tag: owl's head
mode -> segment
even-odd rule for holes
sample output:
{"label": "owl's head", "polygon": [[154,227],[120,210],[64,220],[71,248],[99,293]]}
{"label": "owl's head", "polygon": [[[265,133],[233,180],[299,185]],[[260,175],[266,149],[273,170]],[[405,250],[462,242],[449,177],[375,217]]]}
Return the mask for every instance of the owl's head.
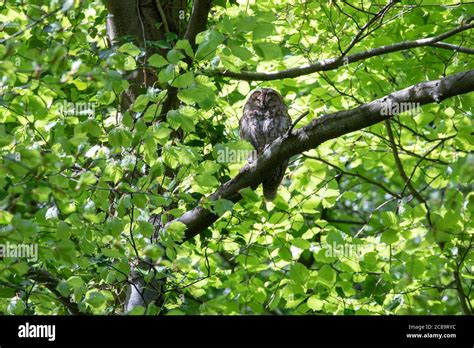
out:
{"label": "owl's head", "polygon": [[270,108],[278,106],[284,105],[284,101],[281,95],[275,90],[271,88],[259,88],[254,91],[249,97],[245,106],[249,106],[261,108]]}

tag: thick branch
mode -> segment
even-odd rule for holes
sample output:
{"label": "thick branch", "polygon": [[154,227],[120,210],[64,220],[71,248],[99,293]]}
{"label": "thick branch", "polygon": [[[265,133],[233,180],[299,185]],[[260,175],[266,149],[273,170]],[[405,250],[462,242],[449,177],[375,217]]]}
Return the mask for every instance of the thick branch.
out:
{"label": "thick branch", "polygon": [[194,50],[195,47],[195,39],[197,34],[205,30],[207,26],[208,15],[211,8],[212,2],[211,0],[194,0],[192,10],[187,28],[183,39],[188,39]]}
{"label": "thick branch", "polygon": [[[394,105],[398,103],[412,103],[409,105],[422,105],[435,102],[440,102],[448,98],[474,91],[474,69],[437,80],[429,81],[412,86],[371,102],[362,105],[354,109],[337,112],[314,119],[308,124],[292,133],[278,139],[254,162],[245,166],[235,177],[221,186],[209,199],[214,200],[221,198],[237,201],[241,189],[259,184],[276,164],[296,154],[315,148],[326,141],[370,126],[382,121],[394,115],[386,116],[382,115],[388,104]],[[184,214],[177,220],[187,225],[186,239],[192,238],[214,223],[219,217],[200,206],[198,206]]]}
{"label": "thick branch", "polygon": [[[192,12],[184,35],[184,39],[187,39],[190,43],[194,51],[196,47],[195,41],[196,35],[200,32],[205,30],[207,25],[208,17],[209,12],[212,4],[210,0],[195,0],[193,3]],[[178,94],[178,88],[169,86],[168,91],[168,96],[166,100],[163,105],[162,111],[159,119],[166,117],[168,111],[173,109],[177,107],[178,101],[177,92]],[[187,57],[186,61],[189,65],[192,63],[191,59]]]}
{"label": "thick branch", "polygon": [[118,43],[119,40],[128,37],[133,39],[135,43],[141,46],[145,46],[145,41],[157,41],[163,39],[164,35],[160,30],[156,30],[155,23],[161,21],[160,15],[153,2],[149,1],[125,0],[107,0],[106,4],[108,12],[107,23],[107,35],[111,43]]}
{"label": "thick branch", "polygon": [[265,81],[297,77],[310,74],[321,71],[326,71],[333,70],[345,64],[353,63],[359,61],[389,53],[396,52],[419,47],[427,46],[431,46],[439,48],[456,50],[460,52],[473,53],[473,49],[439,42],[461,32],[474,28],[474,23],[462,25],[442,34],[432,37],[410,41],[406,41],[385,46],[379,47],[348,55],[342,59],[340,57],[323,60],[315,63],[276,72],[267,73],[249,72],[246,71],[238,72],[227,71],[219,72],[220,75],[237,79],[251,81]]}
{"label": "thick branch", "polygon": [[[132,40],[138,46],[144,47],[146,54],[142,63],[146,62],[146,57],[158,51],[153,47],[147,47],[147,41],[157,41],[165,38],[164,32],[155,28],[156,23],[161,21],[160,15],[155,5],[152,1],[138,0],[107,0],[106,5],[108,13],[107,20],[107,36],[111,45],[118,45],[123,42]],[[131,83],[129,89],[123,93],[121,105],[125,111],[131,105],[147,86],[152,86],[157,79],[153,71],[144,69],[137,69],[127,76],[127,80]]]}

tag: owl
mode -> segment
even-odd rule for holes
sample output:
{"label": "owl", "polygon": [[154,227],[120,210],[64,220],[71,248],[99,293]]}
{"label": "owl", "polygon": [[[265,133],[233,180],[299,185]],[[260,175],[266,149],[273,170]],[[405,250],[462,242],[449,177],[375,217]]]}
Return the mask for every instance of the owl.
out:
{"label": "owl", "polygon": [[[282,97],[276,90],[269,88],[262,88],[254,91],[249,97],[244,107],[243,114],[240,120],[240,137],[253,145],[258,155],[262,154],[273,141],[287,132],[291,126],[291,119],[288,113],[288,109]],[[264,196],[266,200],[272,200],[276,197],[277,190],[283,178],[288,164],[288,159],[276,166],[268,177],[262,183]]]}

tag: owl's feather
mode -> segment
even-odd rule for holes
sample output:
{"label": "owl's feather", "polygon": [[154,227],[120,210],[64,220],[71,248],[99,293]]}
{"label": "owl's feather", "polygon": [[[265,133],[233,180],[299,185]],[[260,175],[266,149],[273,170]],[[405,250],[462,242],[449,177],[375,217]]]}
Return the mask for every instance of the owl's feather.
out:
{"label": "owl's feather", "polygon": [[[267,147],[276,139],[286,133],[291,126],[291,119],[288,114],[288,109],[283,99],[278,92],[270,88],[263,88],[255,91],[250,95],[244,107],[243,117],[240,120],[240,137],[250,142],[256,150],[258,155],[264,152]],[[262,182],[265,200],[274,200],[277,190],[284,176],[288,162],[287,160],[282,163]]]}

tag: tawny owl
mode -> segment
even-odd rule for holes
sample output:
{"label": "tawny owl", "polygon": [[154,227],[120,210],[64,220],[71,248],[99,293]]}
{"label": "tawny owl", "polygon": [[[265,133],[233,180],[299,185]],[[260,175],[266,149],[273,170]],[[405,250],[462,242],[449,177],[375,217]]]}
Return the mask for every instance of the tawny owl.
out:
{"label": "tawny owl", "polygon": [[[250,96],[245,104],[242,118],[240,120],[240,137],[250,142],[256,150],[258,155],[264,152],[268,145],[288,131],[291,126],[291,119],[288,113],[288,109],[281,95],[273,89],[269,88],[262,88],[254,91]],[[283,178],[288,164],[288,160],[276,166],[269,177],[262,182],[264,196],[266,200],[272,200],[276,197],[277,190]]]}

